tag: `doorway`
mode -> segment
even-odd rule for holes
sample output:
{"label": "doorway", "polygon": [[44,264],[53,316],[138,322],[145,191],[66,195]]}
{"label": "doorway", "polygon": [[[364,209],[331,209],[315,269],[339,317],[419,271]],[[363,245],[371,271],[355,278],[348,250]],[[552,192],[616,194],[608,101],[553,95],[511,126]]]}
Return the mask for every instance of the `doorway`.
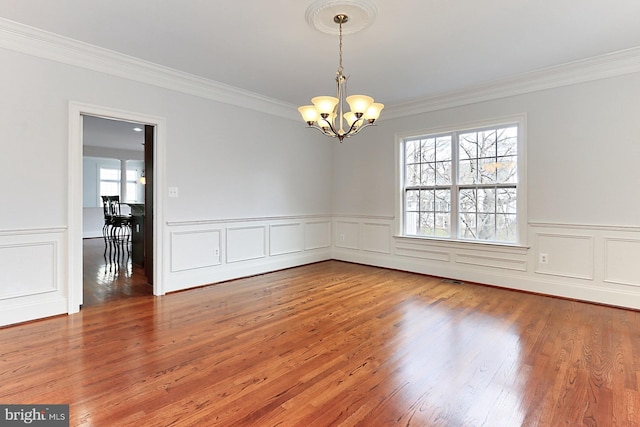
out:
{"label": "doorway", "polygon": [[[122,298],[152,295],[153,271],[153,166],[154,126],[129,121],[82,114],[83,178],[83,307],[98,305]],[[123,218],[116,228],[105,212],[104,196],[118,198],[119,203],[107,205],[117,208],[117,214]],[[122,237],[117,240],[113,238],[116,232]]]}
{"label": "doorway", "polygon": [[69,161],[68,234],[67,257],[68,274],[67,301],[69,314],[78,312],[83,302],[83,154],[83,116],[90,116],[135,123],[145,126],[145,134],[151,135],[153,142],[153,149],[149,154],[152,161],[153,170],[147,174],[146,179],[152,183],[147,191],[153,201],[148,214],[152,219],[147,226],[150,232],[146,234],[153,240],[149,245],[151,262],[147,264],[152,280],[153,295],[164,295],[163,284],[162,230],[163,212],[157,207],[162,205],[164,199],[158,189],[165,182],[162,178],[164,162],[165,119],[158,117],[97,106],[73,102],[69,103]]}

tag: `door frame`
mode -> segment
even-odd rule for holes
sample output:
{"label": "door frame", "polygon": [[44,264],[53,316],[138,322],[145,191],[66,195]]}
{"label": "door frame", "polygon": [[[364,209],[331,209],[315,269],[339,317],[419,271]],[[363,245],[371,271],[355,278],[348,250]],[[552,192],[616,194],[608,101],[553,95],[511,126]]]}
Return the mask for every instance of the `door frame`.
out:
{"label": "door frame", "polygon": [[82,185],[83,177],[83,138],[82,115],[88,115],[139,123],[154,126],[155,131],[154,144],[154,164],[153,179],[155,183],[153,190],[154,194],[153,214],[154,218],[153,228],[154,244],[153,252],[154,256],[153,263],[153,294],[157,296],[165,294],[164,288],[163,265],[164,256],[163,245],[163,208],[164,204],[163,193],[160,189],[164,188],[166,120],[160,117],[139,113],[70,101],[69,106],[68,186],[68,219],[67,242],[67,297],[69,314],[78,312],[83,302],[83,189]]}

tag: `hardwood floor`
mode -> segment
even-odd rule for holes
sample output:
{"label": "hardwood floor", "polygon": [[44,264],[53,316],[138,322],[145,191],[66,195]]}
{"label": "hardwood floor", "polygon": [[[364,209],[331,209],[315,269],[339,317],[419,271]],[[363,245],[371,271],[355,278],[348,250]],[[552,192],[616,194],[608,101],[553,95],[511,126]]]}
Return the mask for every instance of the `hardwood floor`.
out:
{"label": "hardwood floor", "polygon": [[103,238],[95,238],[91,239],[83,239],[83,309],[88,307],[123,298],[153,295],[153,287],[148,285],[143,268],[132,264],[131,258],[125,255],[117,257],[104,255],[105,244]]}
{"label": "hardwood floor", "polygon": [[459,284],[433,277],[333,261],[329,261],[159,297],[127,298],[84,309],[79,313],[0,329],[0,403],[70,403],[71,425],[102,426],[396,426],[640,426],[640,312],[527,294],[472,284]]}

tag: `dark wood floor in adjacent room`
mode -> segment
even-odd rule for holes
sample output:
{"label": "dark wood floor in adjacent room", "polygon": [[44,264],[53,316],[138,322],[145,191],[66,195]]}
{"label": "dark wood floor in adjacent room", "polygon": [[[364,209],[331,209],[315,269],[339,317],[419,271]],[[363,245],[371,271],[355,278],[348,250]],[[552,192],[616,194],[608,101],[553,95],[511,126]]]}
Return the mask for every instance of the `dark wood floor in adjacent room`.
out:
{"label": "dark wood floor in adjacent room", "polygon": [[153,287],[147,283],[143,268],[132,264],[129,254],[125,251],[116,256],[107,249],[105,254],[105,241],[101,238],[83,239],[83,308],[89,307],[124,298],[153,295]]}
{"label": "dark wood floor in adjacent room", "polygon": [[0,329],[0,403],[70,403],[72,426],[354,426],[640,426],[640,312],[527,294],[472,284],[456,284],[433,277],[333,261],[329,261],[159,297],[145,296],[121,299],[85,308],[78,313]]}

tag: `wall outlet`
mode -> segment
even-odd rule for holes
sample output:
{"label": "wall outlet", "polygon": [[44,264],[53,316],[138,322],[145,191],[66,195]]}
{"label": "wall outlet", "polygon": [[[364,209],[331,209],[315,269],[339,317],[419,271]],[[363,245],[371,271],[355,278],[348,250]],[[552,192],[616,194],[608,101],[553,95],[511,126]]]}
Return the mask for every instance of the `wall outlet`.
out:
{"label": "wall outlet", "polygon": [[168,196],[171,198],[177,198],[178,196],[178,187],[169,187],[168,190]]}
{"label": "wall outlet", "polygon": [[549,260],[549,255],[546,253],[540,253],[539,256],[539,264],[548,264]]}
{"label": "wall outlet", "polygon": [[339,240],[342,242],[346,241],[345,240],[345,235],[346,234],[343,233],[339,234]]}
{"label": "wall outlet", "polygon": [[219,248],[215,248],[214,250],[214,254],[215,256],[219,256],[220,254]]}

